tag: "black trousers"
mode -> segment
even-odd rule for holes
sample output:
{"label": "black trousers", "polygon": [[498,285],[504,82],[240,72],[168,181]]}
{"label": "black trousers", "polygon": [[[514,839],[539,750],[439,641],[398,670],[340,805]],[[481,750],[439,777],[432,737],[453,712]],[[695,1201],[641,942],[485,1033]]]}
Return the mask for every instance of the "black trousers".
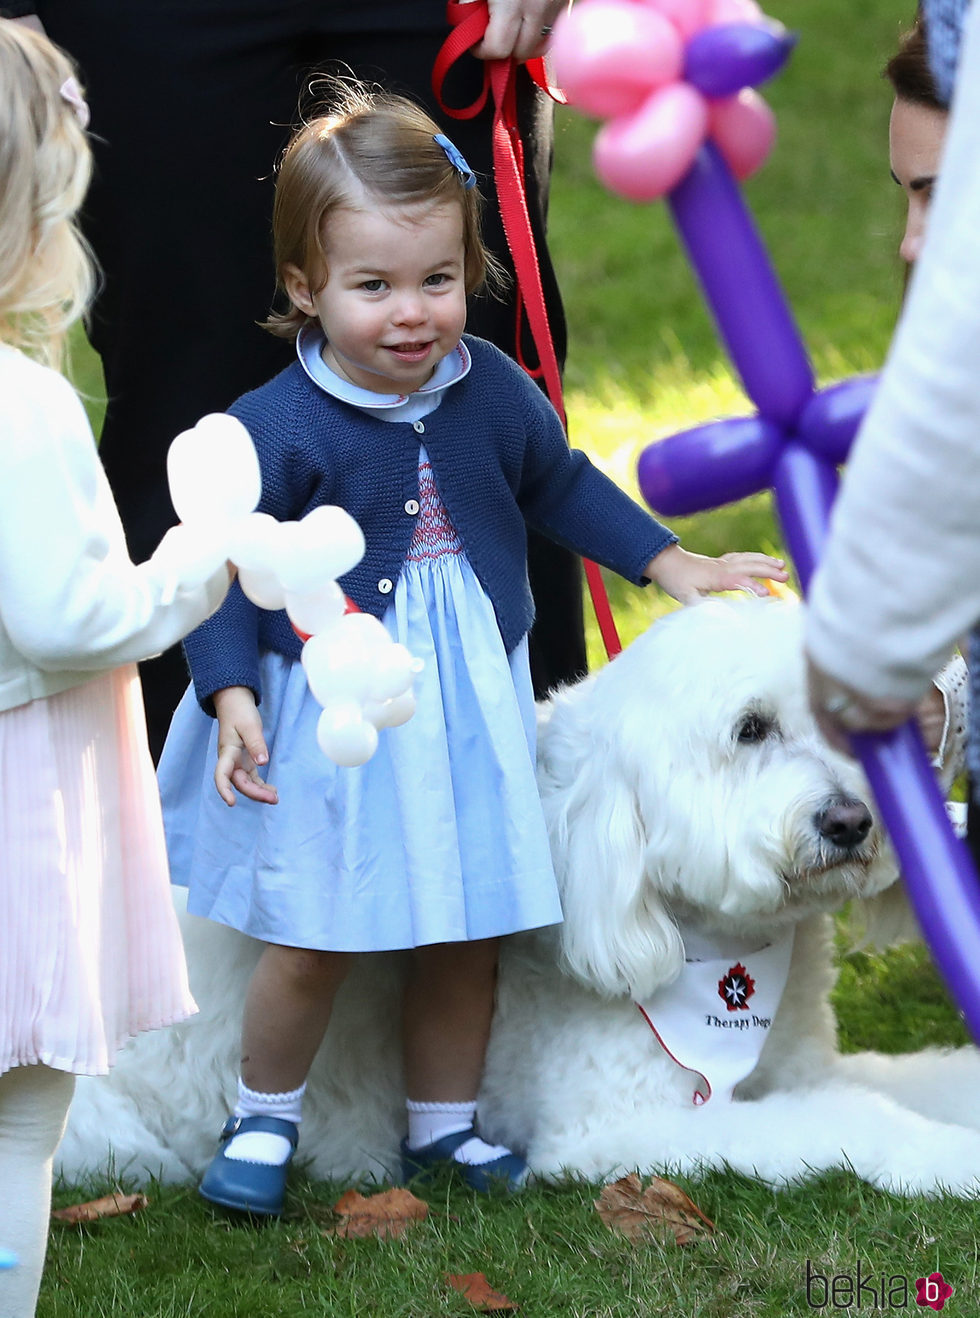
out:
{"label": "black trousers", "polygon": [[968,848],[979,875],[980,875],[980,808],[974,798],[973,793],[973,785],[971,782],[967,810],[967,830],[966,839]]}
{"label": "black trousers", "polygon": [[[448,30],[441,0],[372,0],[371,4],[316,0],[38,0],[38,12],[50,36],[79,62],[92,111],[96,172],[84,214],[85,228],[105,276],[91,324],[91,339],[103,362],[108,400],[100,450],[136,561],[146,558],[175,519],[165,480],[165,454],[173,435],[267,379],[290,361],[292,348],[256,327],[272,306],[275,282],[269,230],[275,166],[299,111],[316,105],[316,74],[351,72],[424,103],[469,160],[487,198],[485,234],[489,246],[512,271],[493,191],[490,110],[469,121],[447,118],[434,105],[430,83],[433,60]],[[531,638],[532,672],[538,694],[585,671],[580,564],[573,555],[532,534],[529,567],[538,616]],[[519,112],[528,176],[528,199],[559,361],[565,360],[565,321],[544,238],[552,141],[551,105],[521,70]],[[188,681],[182,653],[176,649],[142,667],[151,750],[158,757],[173,710]],[[467,327],[514,356],[516,316],[513,295],[506,303],[483,296],[473,300]],[[483,65],[468,55],[455,68],[444,92],[450,105],[470,104],[482,85]]]}

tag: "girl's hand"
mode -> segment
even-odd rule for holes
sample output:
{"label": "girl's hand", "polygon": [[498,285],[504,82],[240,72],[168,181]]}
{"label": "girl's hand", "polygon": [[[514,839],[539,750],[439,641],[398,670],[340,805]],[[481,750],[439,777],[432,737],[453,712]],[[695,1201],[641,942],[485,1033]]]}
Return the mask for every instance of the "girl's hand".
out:
{"label": "girl's hand", "polygon": [[268,763],[268,750],[264,739],[261,719],[251,690],[245,687],[229,687],[214,693],[214,703],[219,725],[218,738],[218,756],[214,779],[218,793],[228,806],[235,806],[235,790],[255,801],[271,804],[278,803],[277,789],[261,780],[257,767]]}
{"label": "girl's hand", "polygon": [[680,602],[686,605],[709,593],[736,590],[744,590],[761,597],[769,593],[762,581],[769,579],[785,583],[789,575],[782,560],[757,552],[726,553],[717,559],[691,553],[674,543],[656,556],[647,566],[644,575]]}

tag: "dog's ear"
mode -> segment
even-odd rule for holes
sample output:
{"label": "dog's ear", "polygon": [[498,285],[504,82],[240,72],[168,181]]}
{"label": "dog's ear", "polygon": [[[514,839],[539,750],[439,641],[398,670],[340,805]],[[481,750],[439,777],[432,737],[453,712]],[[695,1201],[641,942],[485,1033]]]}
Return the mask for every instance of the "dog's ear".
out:
{"label": "dog's ear", "polygon": [[605,995],[647,998],[658,986],[675,978],[683,963],[683,943],[672,919],[644,872],[647,848],[641,813],[629,779],[609,747],[593,745],[572,764],[549,765],[542,793],[565,920],[560,928],[562,964],[569,974]]}

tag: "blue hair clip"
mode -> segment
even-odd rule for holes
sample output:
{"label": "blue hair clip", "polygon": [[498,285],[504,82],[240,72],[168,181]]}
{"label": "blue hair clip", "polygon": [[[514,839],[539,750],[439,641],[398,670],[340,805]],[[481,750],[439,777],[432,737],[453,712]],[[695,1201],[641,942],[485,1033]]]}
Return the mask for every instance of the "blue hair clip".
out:
{"label": "blue hair clip", "polygon": [[433,135],[433,139],[443,150],[453,168],[459,173],[464,189],[469,190],[476,186],[476,176],[459,150],[443,133]]}

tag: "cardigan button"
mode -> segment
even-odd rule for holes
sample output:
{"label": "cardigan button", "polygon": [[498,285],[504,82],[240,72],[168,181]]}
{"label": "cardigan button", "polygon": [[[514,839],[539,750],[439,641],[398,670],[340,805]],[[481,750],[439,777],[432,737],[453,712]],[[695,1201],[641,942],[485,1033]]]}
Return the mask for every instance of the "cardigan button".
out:
{"label": "cardigan button", "polygon": [[405,502],[404,507],[405,513],[411,516],[414,516],[418,514],[420,510],[420,506],[418,501],[414,499],[410,499]]}
{"label": "cardigan button", "polygon": [[416,420],[413,424],[413,428],[416,433],[422,434],[425,430],[425,426],[421,420]]}
{"label": "cardigan button", "polygon": [[381,578],[378,583],[378,589],[380,593],[387,594],[391,592],[393,588],[393,584],[391,580],[387,578]]}

